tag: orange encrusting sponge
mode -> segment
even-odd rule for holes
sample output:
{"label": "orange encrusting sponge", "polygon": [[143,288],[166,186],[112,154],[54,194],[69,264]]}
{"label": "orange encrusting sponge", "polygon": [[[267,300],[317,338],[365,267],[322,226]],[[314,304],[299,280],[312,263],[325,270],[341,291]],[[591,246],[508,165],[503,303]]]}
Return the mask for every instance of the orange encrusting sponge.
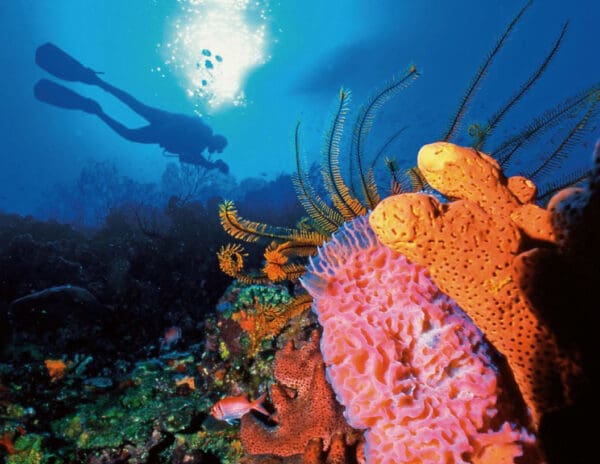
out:
{"label": "orange encrusting sponge", "polygon": [[340,436],[347,445],[355,445],[358,439],[343,417],[340,405],[335,400],[334,394],[325,377],[325,367],[318,346],[319,342],[318,333],[314,332],[310,340],[301,346],[295,347],[290,342],[275,354],[274,375],[277,382],[271,386],[271,400],[276,411],[271,417],[278,425],[267,425],[250,414],[245,415],[241,420],[240,438],[246,452],[251,455],[274,455],[286,458],[291,456],[310,452],[310,442],[316,440],[321,444],[316,450],[320,455],[324,449],[329,449],[329,458],[335,463],[334,455],[339,451],[338,459],[343,459],[345,449],[334,451],[336,441]]}
{"label": "orange encrusting sponge", "polygon": [[382,243],[420,265],[425,266],[440,289],[455,300],[491,342],[506,358],[536,426],[542,413],[562,405],[564,401],[560,369],[563,361],[554,336],[538,317],[526,295],[531,279],[524,278],[532,273],[533,260],[525,249],[525,239],[543,241],[552,247],[555,240],[549,212],[533,203],[536,187],[530,180],[517,176],[506,179],[494,158],[470,148],[464,148],[443,141],[423,146],[418,155],[419,169],[429,184],[454,201],[442,203],[433,196],[421,193],[411,193],[392,196],[382,201],[370,215],[370,224]]}

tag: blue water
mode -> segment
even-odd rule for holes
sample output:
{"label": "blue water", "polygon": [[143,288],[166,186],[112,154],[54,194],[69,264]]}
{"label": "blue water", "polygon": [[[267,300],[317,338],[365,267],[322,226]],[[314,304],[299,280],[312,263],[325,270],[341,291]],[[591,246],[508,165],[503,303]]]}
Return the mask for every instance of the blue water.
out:
{"label": "blue water", "polygon": [[[456,1],[432,0],[345,0],[293,0],[261,2],[262,18],[256,8],[243,16],[250,27],[264,26],[263,59],[240,82],[245,104],[237,106],[226,103],[214,109],[205,98],[188,95],[189,85],[164,54],[175,23],[186,24],[186,11],[194,2],[168,0],[56,0],[52,1],[16,0],[0,2],[1,59],[0,92],[4,114],[0,121],[0,135],[4,143],[0,160],[0,211],[51,217],[48,192],[72,191],[83,169],[103,161],[137,183],[159,183],[167,165],[178,159],[164,156],[158,145],[144,145],[124,140],[93,115],[57,108],[35,100],[31,89],[39,78],[52,78],[34,63],[35,48],[46,42],[53,42],[86,66],[105,73],[101,77],[147,104],[174,112],[201,115],[216,133],[225,135],[229,143],[221,156],[238,182],[248,177],[271,180],[279,173],[293,171],[293,133],[296,122],[302,121],[303,148],[309,161],[318,159],[323,136],[341,85],[352,90],[354,109],[391,76],[400,74],[412,63],[423,73],[420,78],[389,104],[379,116],[370,142],[376,147],[394,130],[405,125],[409,128],[390,152],[410,164],[419,146],[439,139],[479,64],[524,2],[517,0]],[[476,114],[490,115],[534,71],[552,45],[565,19],[571,22],[560,52],[536,87],[507,118],[499,134],[510,134],[531,117],[579,90],[586,89],[600,80],[600,62],[597,58],[600,3],[593,0],[537,0],[526,13],[498,57],[470,109]],[[143,121],[111,96],[84,84],[65,85],[98,101],[109,114],[130,127],[141,125]],[[600,136],[600,129],[587,131],[576,153],[577,163],[591,154],[590,143]],[[223,50],[223,64],[236,57],[235,50]],[[197,2],[196,8],[214,9],[212,2]],[[61,195],[51,197],[57,211]],[[192,45],[200,52],[206,47],[199,43]]]}

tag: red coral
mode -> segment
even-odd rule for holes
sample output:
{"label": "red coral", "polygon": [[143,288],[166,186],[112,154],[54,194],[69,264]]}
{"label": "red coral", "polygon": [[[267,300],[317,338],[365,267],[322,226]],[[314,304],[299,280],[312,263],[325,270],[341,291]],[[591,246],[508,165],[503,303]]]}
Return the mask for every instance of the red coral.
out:
{"label": "red coral", "polygon": [[15,451],[12,434],[11,434],[7,432],[2,436],[0,438],[0,446],[3,446],[6,450],[6,451],[9,455],[15,453]]}
{"label": "red coral", "polygon": [[274,375],[278,383],[271,386],[271,400],[277,412],[271,418],[277,423],[273,426],[265,424],[251,414],[244,416],[241,420],[241,439],[246,452],[253,455],[260,454],[269,454],[284,457],[301,454],[310,449],[308,453],[314,456],[314,439],[322,441],[322,449],[333,449],[333,442],[337,443],[335,454],[339,454],[339,438],[334,441],[334,436],[339,435],[344,436],[346,445],[351,446],[356,445],[357,434],[347,423],[343,416],[342,409],[326,379],[324,362],[319,351],[319,334],[314,332],[310,341],[295,349],[290,341],[275,357]]}

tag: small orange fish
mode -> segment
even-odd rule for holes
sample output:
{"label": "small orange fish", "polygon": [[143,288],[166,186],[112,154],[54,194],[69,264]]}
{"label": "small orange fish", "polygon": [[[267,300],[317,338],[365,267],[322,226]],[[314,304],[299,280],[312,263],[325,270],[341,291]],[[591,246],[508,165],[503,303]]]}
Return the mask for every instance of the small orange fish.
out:
{"label": "small orange fish", "polygon": [[266,392],[257,399],[251,402],[248,399],[247,395],[238,396],[234,397],[232,396],[224,398],[215,403],[211,409],[211,415],[216,419],[225,421],[231,424],[252,410],[257,411],[267,416],[270,416],[269,412],[261,405],[266,396]]}
{"label": "small orange fish", "polygon": [[176,386],[179,387],[186,385],[189,389],[190,390],[195,390],[195,381],[194,377],[190,376],[186,376],[179,379],[176,379],[175,382]]}

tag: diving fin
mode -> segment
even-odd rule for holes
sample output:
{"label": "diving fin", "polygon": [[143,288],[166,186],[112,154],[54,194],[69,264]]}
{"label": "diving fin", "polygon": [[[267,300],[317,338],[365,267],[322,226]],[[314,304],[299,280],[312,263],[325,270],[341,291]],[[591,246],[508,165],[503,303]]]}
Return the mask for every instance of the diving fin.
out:
{"label": "diving fin", "polygon": [[102,114],[102,109],[97,102],[89,98],[84,97],[77,93],[61,85],[46,79],[41,79],[34,85],[34,96],[39,100],[54,106],[69,109],[77,109],[92,114]]}
{"label": "diving fin", "polygon": [[96,71],[86,67],[55,45],[49,42],[36,48],[35,62],[42,68],[54,76],[64,80],[84,83],[89,84],[97,84],[101,82]]}

